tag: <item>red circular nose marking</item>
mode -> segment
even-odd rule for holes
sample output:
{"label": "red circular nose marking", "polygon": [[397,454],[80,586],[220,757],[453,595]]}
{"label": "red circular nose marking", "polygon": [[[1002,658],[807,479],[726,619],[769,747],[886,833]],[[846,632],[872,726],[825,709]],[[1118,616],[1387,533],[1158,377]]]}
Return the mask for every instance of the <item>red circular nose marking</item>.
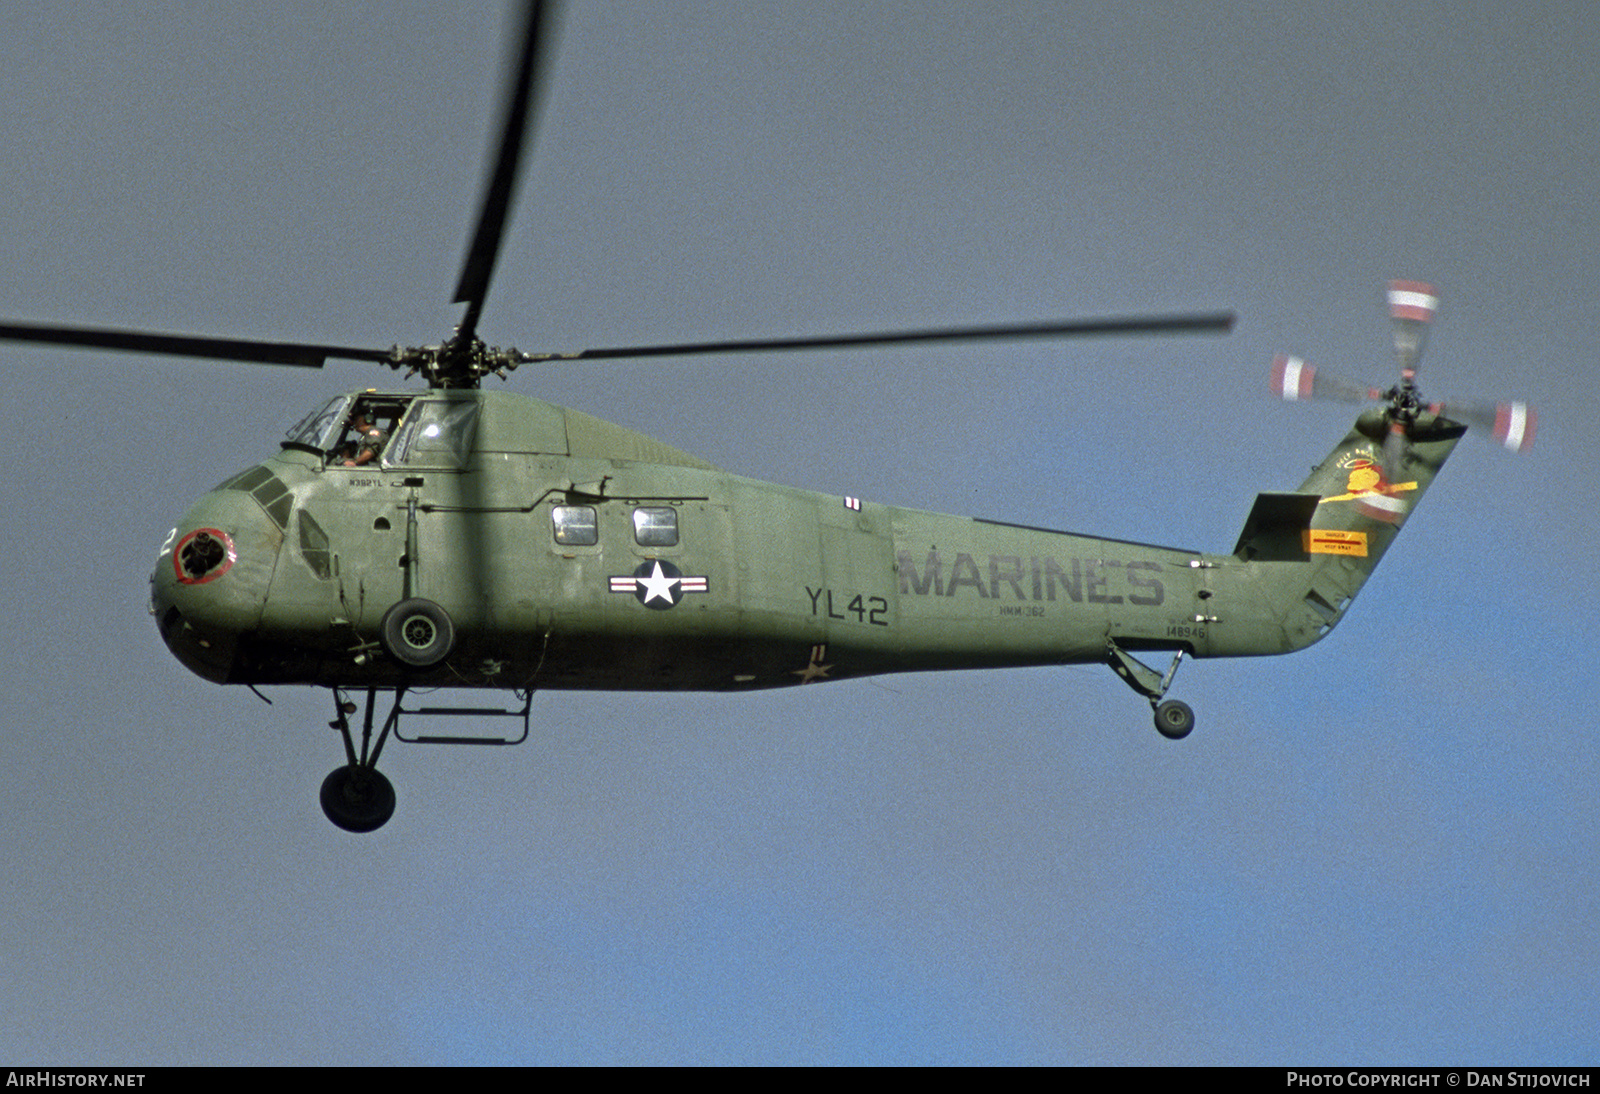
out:
{"label": "red circular nose marking", "polygon": [[227,534],[215,528],[201,528],[188,533],[179,542],[172,553],[176,577],[181,583],[191,585],[204,584],[215,580],[227,572],[237,559],[236,546]]}

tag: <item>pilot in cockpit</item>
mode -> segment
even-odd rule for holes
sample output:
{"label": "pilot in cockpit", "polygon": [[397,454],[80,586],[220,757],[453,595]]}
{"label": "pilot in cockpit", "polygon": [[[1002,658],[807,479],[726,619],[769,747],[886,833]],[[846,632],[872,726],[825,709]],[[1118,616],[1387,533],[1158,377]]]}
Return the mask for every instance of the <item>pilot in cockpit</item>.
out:
{"label": "pilot in cockpit", "polygon": [[377,459],[387,439],[387,434],[371,421],[365,410],[358,408],[351,417],[350,426],[351,437],[338,447],[334,456],[344,467],[355,467],[364,465]]}

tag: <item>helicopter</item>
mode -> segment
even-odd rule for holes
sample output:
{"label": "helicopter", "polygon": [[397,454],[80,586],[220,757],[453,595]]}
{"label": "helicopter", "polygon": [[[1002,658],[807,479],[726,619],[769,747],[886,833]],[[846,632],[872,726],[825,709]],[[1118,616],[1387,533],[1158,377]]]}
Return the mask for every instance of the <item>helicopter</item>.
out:
{"label": "helicopter", "polygon": [[[534,693],[542,689],[738,691],[813,684],[896,672],[1104,663],[1150,704],[1158,731],[1176,740],[1193,730],[1194,711],[1168,693],[1183,659],[1285,653],[1313,644],[1335,626],[1468,426],[1487,419],[1481,408],[1426,404],[1414,384],[1421,343],[1438,298],[1418,282],[1390,286],[1402,381],[1387,391],[1340,381],[1293,357],[1278,362],[1274,388],[1285,396],[1377,401],[1296,492],[1260,495],[1231,554],[1220,555],[902,508],[749,480],[625,427],[482,383],[528,364],[994,340],[1225,333],[1230,314],[1091,318],[1023,324],[536,353],[487,346],[478,331],[549,65],[554,16],[549,2],[529,4],[482,202],[453,299],[466,308],[451,336],[435,345],[378,349],[3,321],[0,339],[312,368],[332,359],[364,361],[421,378],[425,385],[344,392],[326,399],[290,429],[279,450],[200,497],[158,547],[150,607],[163,640],[180,663],[207,681],[248,686],[305,685],[329,689],[346,760],[323,781],[320,805],[337,827],[373,832],[393,816],[396,793],[377,765],[390,737],[441,744],[485,737],[403,735],[402,726],[422,717],[512,722],[504,744],[527,739]],[[433,687],[509,692],[512,707],[408,707],[407,700]],[[1533,436],[1530,413],[1510,403],[1502,440],[1518,448]]]}

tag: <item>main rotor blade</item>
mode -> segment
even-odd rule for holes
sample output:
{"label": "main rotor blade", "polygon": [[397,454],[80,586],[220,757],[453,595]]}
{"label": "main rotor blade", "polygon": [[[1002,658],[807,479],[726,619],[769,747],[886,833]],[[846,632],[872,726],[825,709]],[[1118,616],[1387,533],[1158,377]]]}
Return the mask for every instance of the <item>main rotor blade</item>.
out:
{"label": "main rotor blade", "polygon": [[0,340],[60,345],[70,347],[318,368],[329,358],[384,362],[390,359],[390,351],[327,345],[227,338],[122,329],[79,327],[0,321]]}
{"label": "main rotor blade", "polygon": [[531,115],[536,112],[537,98],[542,98],[550,16],[553,0],[529,0],[518,65],[506,94],[500,142],[491,174],[488,179],[476,229],[466,253],[453,302],[469,304],[460,326],[460,336],[464,342],[473,338],[501,245],[515,191]]}
{"label": "main rotor blade", "polygon": [[649,346],[592,349],[568,353],[521,354],[525,362],[615,359],[820,349],[843,349],[913,343],[1001,341],[1113,335],[1227,334],[1236,319],[1232,312],[1197,315],[1118,317],[1049,322],[773,339],[736,340]]}

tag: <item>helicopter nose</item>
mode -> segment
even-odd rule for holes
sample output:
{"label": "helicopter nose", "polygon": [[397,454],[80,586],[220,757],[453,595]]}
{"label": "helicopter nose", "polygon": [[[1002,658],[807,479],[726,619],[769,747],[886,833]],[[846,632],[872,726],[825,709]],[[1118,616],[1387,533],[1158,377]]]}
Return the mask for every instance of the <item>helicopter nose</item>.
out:
{"label": "helicopter nose", "polygon": [[283,538],[283,528],[249,493],[220,488],[205,495],[187,512],[162,545],[152,577],[151,607],[164,641],[179,661],[202,678],[222,683],[238,680],[237,663],[240,640],[258,628]]}

